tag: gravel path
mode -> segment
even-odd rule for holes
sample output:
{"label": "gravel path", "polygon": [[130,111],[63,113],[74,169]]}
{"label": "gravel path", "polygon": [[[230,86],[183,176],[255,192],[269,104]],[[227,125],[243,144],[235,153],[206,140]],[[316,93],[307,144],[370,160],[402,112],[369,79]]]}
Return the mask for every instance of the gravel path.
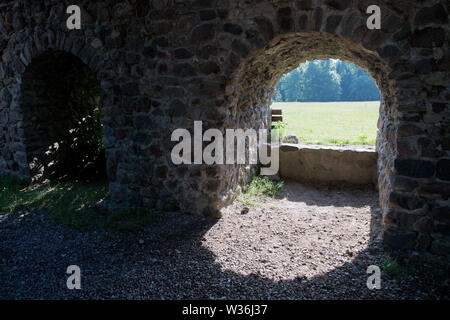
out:
{"label": "gravel path", "polygon": [[[382,290],[369,290],[366,286],[367,277],[366,270],[369,265],[380,265],[382,253],[379,247],[379,234],[380,214],[377,208],[377,193],[366,190],[328,190],[288,183],[284,186],[282,199],[265,201],[245,214],[241,214],[242,206],[236,203],[227,208],[222,219],[212,220],[197,216],[175,213],[166,213],[155,224],[139,234],[121,234],[113,239],[105,232],[81,232],[50,223],[45,212],[23,213],[11,215],[0,214],[0,299],[9,299],[193,299],[426,299],[433,298],[438,294],[431,290],[415,288],[413,279],[400,282],[382,274]],[[67,290],[66,285],[66,267],[73,264],[80,266],[82,290]]]}

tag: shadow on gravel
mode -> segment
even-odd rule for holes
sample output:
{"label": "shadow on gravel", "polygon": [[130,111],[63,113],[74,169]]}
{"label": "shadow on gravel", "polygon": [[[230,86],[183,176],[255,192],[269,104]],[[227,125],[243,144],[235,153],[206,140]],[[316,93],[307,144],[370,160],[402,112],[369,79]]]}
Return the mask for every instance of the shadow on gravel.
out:
{"label": "shadow on gravel", "polygon": [[[374,227],[369,247],[354,258],[350,263],[346,263],[325,274],[309,279],[298,278],[290,280],[274,281],[257,274],[245,275],[222,269],[216,261],[216,255],[205,245],[204,236],[218,221],[198,216],[175,213],[164,214],[157,223],[141,234],[121,234],[118,238],[109,239],[106,234],[93,232],[80,232],[47,223],[46,213],[34,213],[20,218],[16,215],[6,216],[0,224],[0,299],[214,299],[396,299],[422,297],[432,298],[431,293],[416,292],[404,284],[382,278],[382,289],[371,291],[366,286],[368,265],[381,263],[382,252],[379,247],[378,229]],[[80,265],[82,276],[82,290],[72,290],[66,289],[66,267],[73,264]],[[379,226],[379,212],[372,210],[372,226]],[[325,197],[320,204],[327,205]]]}

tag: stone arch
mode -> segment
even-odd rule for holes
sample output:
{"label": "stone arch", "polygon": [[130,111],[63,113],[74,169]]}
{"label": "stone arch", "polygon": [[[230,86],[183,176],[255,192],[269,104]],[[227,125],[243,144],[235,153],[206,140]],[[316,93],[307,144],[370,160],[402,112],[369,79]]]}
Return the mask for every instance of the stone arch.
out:
{"label": "stone arch", "polygon": [[122,142],[111,135],[118,126],[116,114],[118,95],[114,94],[113,81],[114,74],[111,61],[107,62],[107,53],[102,47],[98,48],[95,43],[91,43],[78,32],[68,33],[52,29],[42,30],[37,27],[32,36],[27,38],[22,43],[17,43],[15,48],[7,50],[10,52],[18,52],[19,58],[12,57],[11,72],[10,77],[14,81],[8,81],[8,86],[3,89],[11,94],[10,107],[5,110],[8,114],[8,127],[9,131],[8,138],[10,142],[9,160],[1,171],[27,179],[36,177],[30,168],[33,156],[29,146],[30,137],[27,133],[27,126],[30,120],[23,102],[24,95],[23,89],[30,77],[29,69],[33,67],[33,63],[53,52],[65,56],[67,60],[73,61],[86,71],[90,72],[92,77],[96,78],[100,87],[100,107],[102,115],[101,120],[103,128],[104,154],[106,158],[106,173],[110,186],[115,183],[118,163],[117,145]]}
{"label": "stone arch", "polygon": [[311,32],[293,33],[276,37],[268,44],[267,49],[253,57],[243,64],[235,78],[230,85],[235,89],[232,95],[234,99],[233,104],[233,117],[241,126],[252,127],[261,125],[268,126],[268,113],[275,87],[282,75],[290,71],[307,60],[335,58],[354,63],[370,74],[374,80],[382,94],[380,130],[381,135],[387,122],[392,123],[392,107],[395,103],[395,97],[392,93],[392,84],[389,79],[389,67],[376,53],[366,52],[363,47],[331,34],[313,31]]}
{"label": "stone arch", "polygon": [[[423,162],[402,146],[406,137],[410,141],[416,141],[423,131],[412,124],[408,113],[415,113],[411,95],[421,92],[420,75],[414,72],[411,43],[408,39],[410,28],[409,22],[401,12],[402,3],[398,5],[380,4],[383,14],[383,30],[370,30],[366,27],[365,2],[305,1],[290,4],[278,3],[272,8],[265,3],[239,12],[218,37],[232,49],[229,55],[229,79],[226,85],[226,109],[230,115],[226,127],[238,126],[255,129],[268,124],[268,113],[273,90],[281,75],[307,59],[338,58],[355,63],[372,75],[382,95],[377,148],[379,155],[379,172],[380,204],[383,211],[384,241],[389,247],[399,249],[424,248],[430,246],[428,230],[420,223],[421,219],[429,221],[426,213],[431,203],[417,195],[417,191],[400,184],[410,182],[410,178],[434,178],[432,163],[423,163],[429,168],[428,173],[413,167]],[[223,188],[231,190],[249,175],[248,168],[225,168]],[[415,101],[423,104],[422,94]],[[231,199],[222,197],[223,203]],[[420,215],[413,218],[414,211]]]}
{"label": "stone arch", "polygon": [[[233,115],[241,126],[257,128],[262,126],[266,128],[269,122],[270,108],[275,87],[282,75],[290,71],[307,60],[335,58],[354,63],[372,76],[380,91],[382,98],[380,107],[379,128],[377,143],[377,148],[379,155],[379,177],[380,203],[382,207],[386,207],[389,196],[391,173],[394,169],[392,159],[396,152],[394,124],[393,109],[396,103],[396,98],[392,91],[394,86],[389,79],[390,68],[379,56],[376,52],[367,51],[360,44],[356,44],[329,33],[310,31],[311,32],[292,33],[279,36],[270,41],[265,50],[253,57],[242,66],[241,73],[236,76],[233,85],[236,89],[233,94],[235,101],[233,105]],[[235,176],[235,181],[246,180],[245,173],[243,177]]]}

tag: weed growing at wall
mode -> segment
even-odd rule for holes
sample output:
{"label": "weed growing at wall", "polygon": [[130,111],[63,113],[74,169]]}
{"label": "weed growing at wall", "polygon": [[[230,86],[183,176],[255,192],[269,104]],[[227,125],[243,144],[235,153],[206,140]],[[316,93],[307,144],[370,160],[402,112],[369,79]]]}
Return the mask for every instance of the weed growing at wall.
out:
{"label": "weed growing at wall", "polygon": [[270,198],[276,198],[280,193],[283,186],[283,181],[277,182],[273,181],[266,177],[257,176],[252,179],[250,183],[246,185],[242,188],[242,192],[239,196],[238,201],[243,205],[255,207],[260,203],[260,199],[269,197]]}

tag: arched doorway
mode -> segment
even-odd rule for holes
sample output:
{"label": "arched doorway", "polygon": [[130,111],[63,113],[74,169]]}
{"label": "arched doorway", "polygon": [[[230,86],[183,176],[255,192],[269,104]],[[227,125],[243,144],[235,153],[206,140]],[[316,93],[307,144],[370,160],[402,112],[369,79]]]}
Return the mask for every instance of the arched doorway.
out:
{"label": "arched doorway", "polygon": [[[395,96],[392,91],[393,87],[392,81],[388,77],[390,68],[380,57],[378,53],[364,48],[362,44],[355,43],[330,33],[312,31],[312,32],[289,33],[273,38],[265,47],[243,63],[235,71],[233,84],[229,84],[234,88],[232,107],[234,120],[240,127],[253,128],[268,127],[270,112],[270,107],[276,86],[282,75],[290,71],[307,60],[324,59],[338,59],[351,62],[369,73],[377,84],[381,94],[380,118],[378,124],[377,150],[378,154],[378,180],[380,204],[382,209],[386,211],[390,192],[390,185],[394,156],[396,148],[393,129],[394,120],[392,107],[395,102]],[[249,171],[241,170],[235,170],[229,181],[231,186],[244,178]]]}
{"label": "arched doorway", "polygon": [[32,180],[71,178],[85,180],[106,179],[106,165],[103,141],[100,106],[102,95],[102,90],[94,72],[76,56],[59,50],[49,50],[33,59],[23,75],[22,79],[20,104],[24,116],[23,127],[28,165]]}

